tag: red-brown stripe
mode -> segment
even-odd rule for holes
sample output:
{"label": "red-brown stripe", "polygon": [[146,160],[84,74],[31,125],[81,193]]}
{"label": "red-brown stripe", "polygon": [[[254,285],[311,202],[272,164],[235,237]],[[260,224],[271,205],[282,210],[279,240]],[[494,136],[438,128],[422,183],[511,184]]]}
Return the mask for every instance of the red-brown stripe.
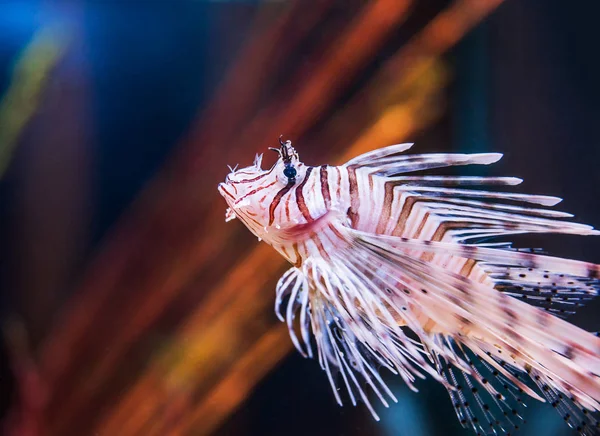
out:
{"label": "red-brown stripe", "polygon": [[290,222],[290,197],[288,197],[285,202],[285,211],[286,221]]}
{"label": "red-brown stripe", "polygon": [[[251,179],[245,179],[235,182],[238,183],[246,183],[253,182],[259,180],[264,177],[272,173],[274,169],[277,166],[273,166],[270,170]],[[247,172],[242,171],[238,171],[238,174],[243,173],[245,174]]]}
{"label": "red-brown stripe", "polygon": [[476,264],[476,261],[472,259],[467,259],[465,263],[461,269],[459,274],[468,278]]}
{"label": "red-brown stripe", "polygon": [[301,266],[302,262],[302,258],[299,251],[299,247],[297,243],[293,243],[292,247],[296,256],[296,261],[293,265],[297,267]]}
{"label": "red-brown stripe", "polygon": [[235,203],[240,202],[247,197],[253,195],[262,190],[270,187],[274,185],[274,184],[278,182],[276,180],[271,183],[267,185],[263,186],[261,186],[249,192],[243,196],[239,198]]}
{"label": "red-brown stripe", "polygon": [[329,256],[325,250],[319,237],[317,234],[313,234],[312,233],[311,238],[314,242],[320,254],[324,259],[329,260]]}
{"label": "red-brown stripe", "polygon": [[428,218],[429,218],[430,214],[429,212],[426,212],[422,219],[421,220],[417,229],[412,238],[417,239],[419,238],[425,225]]}
{"label": "red-brown stripe", "polygon": [[439,201],[439,200],[432,198],[421,196],[413,195],[406,197],[401,210],[400,215],[396,223],[396,225],[392,233],[393,236],[400,236],[404,232],[406,223],[416,203],[421,202],[426,203]]}
{"label": "red-brown stripe", "polygon": [[343,235],[331,224],[329,224],[328,227],[340,240],[344,240],[345,239]]}
{"label": "red-brown stripe", "polygon": [[267,173],[265,173],[258,176],[254,178],[250,179],[245,179],[237,181],[236,183],[248,183],[257,181],[266,176],[270,173],[270,171]]}
{"label": "red-brown stripe", "polygon": [[327,165],[323,165],[320,169],[320,176],[321,190],[325,204],[326,209],[328,210],[330,206],[331,202],[331,198],[329,185],[328,178],[328,169]]}
{"label": "red-brown stripe", "polygon": [[442,241],[446,233],[451,230],[460,229],[478,228],[484,225],[483,224],[477,223],[473,223],[466,221],[453,221],[451,222],[442,222],[437,229],[433,235],[432,240]]}
{"label": "red-brown stripe", "polygon": [[384,231],[390,218],[392,207],[393,198],[394,190],[394,183],[387,181],[384,186],[384,199],[381,216],[377,225],[376,230],[376,234],[383,234]]}
{"label": "red-brown stripe", "polygon": [[275,210],[279,204],[281,200],[282,197],[289,191],[293,188],[294,184],[293,182],[288,182],[288,184],[276,194],[270,205],[269,210],[269,225],[272,225],[274,220],[274,216]]}
{"label": "red-brown stripe", "polygon": [[314,167],[308,167],[305,175],[304,179],[296,189],[296,202],[298,207],[305,219],[309,222],[314,221],[310,214],[310,212],[306,204],[303,193],[303,187],[307,182]]}
{"label": "red-brown stripe", "polygon": [[393,236],[399,236],[403,234],[406,222],[413,208],[415,203],[420,200],[419,197],[409,196],[405,200],[401,210],[399,218],[398,218],[396,226],[392,233]]}
{"label": "red-brown stripe", "polygon": [[351,202],[351,206],[347,213],[348,216],[351,222],[351,226],[356,229],[359,219],[358,213],[360,202],[357,182],[355,168],[354,166],[347,167],[349,179],[349,194]]}
{"label": "red-brown stripe", "polygon": [[[466,222],[442,222],[438,227],[430,239],[432,241],[442,241],[446,233],[447,232],[454,229],[460,229],[472,227],[474,225]],[[425,252],[421,257],[422,260],[426,261],[430,261],[434,258],[434,253],[430,252]]]}
{"label": "red-brown stripe", "polygon": [[225,194],[226,195],[234,200],[235,200],[235,196],[228,191],[226,190],[228,189],[223,188],[222,190]]}

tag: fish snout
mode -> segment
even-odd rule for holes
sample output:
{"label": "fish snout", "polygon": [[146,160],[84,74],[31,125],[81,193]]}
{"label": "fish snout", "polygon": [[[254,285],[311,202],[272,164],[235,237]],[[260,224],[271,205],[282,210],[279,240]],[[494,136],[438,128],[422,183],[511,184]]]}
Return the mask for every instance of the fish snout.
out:
{"label": "fish snout", "polygon": [[219,183],[218,186],[218,190],[221,195],[224,196],[229,193],[227,190],[227,183],[228,181],[227,178],[225,183]]}

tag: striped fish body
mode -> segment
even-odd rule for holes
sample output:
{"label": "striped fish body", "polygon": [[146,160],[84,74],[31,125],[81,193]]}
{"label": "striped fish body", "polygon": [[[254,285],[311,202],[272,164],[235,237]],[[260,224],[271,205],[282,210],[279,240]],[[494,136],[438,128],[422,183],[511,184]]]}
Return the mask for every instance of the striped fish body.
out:
{"label": "striped fish body", "polygon": [[[516,250],[506,243],[482,243],[484,238],[525,233],[597,234],[592,227],[563,220],[570,214],[530,205],[552,206],[561,200],[553,197],[469,189],[481,185],[516,185],[522,180],[512,177],[459,177],[418,175],[420,171],[459,165],[489,164],[501,159],[499,153],[402,155],[413,144],[401,144],[366,153],[340,166],[305,167],[289,142],[282,145],[278,162],[269,170],[261,170],[258,156],[253,166],[229,174],[219,190],[229,205],[227,219],[238,218],[258,237],[268,243],[294,265],[278,282],[276,300],[278,315],[289,324],[291,339],[303,355],[312,356],[313,343],[339,403],[343,403],[337,386],[344,385],[351,402],[361,399],[377,417],[363,386],[367,385],[384,404],[394,398],[377,371],[382,366],[399,375],[415,391],[414,380],[428,374],[446,386],[461,423],[481,434],[509,432],[518,426],[523,394],[550,402],[563,416],[566,422],[583,434],[595,434],[598,423],[593,413],[600,409],[600,339],[560,318],[597,293],[600,268],[596,265]],[[408,327],[420,340],[405,335]]]}

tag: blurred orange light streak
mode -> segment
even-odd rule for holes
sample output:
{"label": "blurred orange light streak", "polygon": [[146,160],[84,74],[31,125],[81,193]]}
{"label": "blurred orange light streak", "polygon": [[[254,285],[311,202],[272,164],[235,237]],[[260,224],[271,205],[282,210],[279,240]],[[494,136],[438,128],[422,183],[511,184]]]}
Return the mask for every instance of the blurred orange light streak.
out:
{"label": "blurred orange light streak", "polygon": [[[328,50],[313,61],[319,63],[316,71],[312,71],[312,62],[308,62],[308,66],[297,71],[289,81],[290,85],[275,98],[272,103],[260,112],[241,133],[240,140],[244,150],[260,150],[266,142],[278,137],[283,132],[290,137],[300,137],[334,101],[357,73],[382,45],[391,32],[401,25],[408,14],[412,1],[404,0],[378,0],[367,3],[362,12],[351,22],[346,31],[341,34]],[[306,83],[299,90],[294,88],[301,83]],[[237,155],[239,149],[231,151]]]}
{"label": "blurred orange light streak", "polygon": [[271,329],[257,340],[256,344],[245,354],[240,359],[230,370],[227,376],[219,382],[213,390],[206,395],[204,401],[188,415],[169,433],[170,435],[187,434],[207,435],[214,431],[231,412],[250,394],[256,383],[260,380],[281,360],[286,356],[291,347],[287,329],[284,324],[279,324]]}
{"label": "blurred orange light streak", "polygon": [[[273,24],[269,23],[270,17],[258,17],[250,34],[256,35],[244,49],[228,70],[226,78],[215,93],[214,101],[199,115],[199,119],[189,135],[185,145],[192,150],[200,149],[200,153],[211,152],[205,144],[226,144],[237,141],[239,128],[255,110],[259,102],[260,92],[265,87],[260,85],[282,64],[286,62],[286,57],[295,50],[320,21],[333,4],[333,0],[317,0],[312,2],[309,9],[303,0],[295,0],[290,3]],[[207,157],[203,156],[202,161],[206,161]]]}
{"label": "blurred orange light streak", "polygon": [[[202,324],[189,322],[182,328],[171,346],[151,364],[146,374],[151,376],[141,380],[127,394],[116,409],[116,413],[101,428],[100,434],[111,434],[117,429],[127,430],[129,434],[133,434],[141,423],[137,411],[138,404],[143,400],[147,408],[150,403],[155,414],[160,411],[166,393],[198,390],[198,383],[193,382],[199,375],[205,385],[213,382],[212,377],[218,376],[223,366],[232,364],[236,358],[229,350],[233,344],[238,342],[236,333],[237,325],[251,322],[257,318],[260,312],[267,314],[271,318],[270,323],[274,322],[271,312],[273,303],[266,297],[267,292],[271,294],[269,286],[273,284],[271,279],[283,270],[283,262],[270,247],[262,244],[255,248],[251,255],[243,259],[211,294],[206,303],[198,307],[197,314]],[[183,360],[165,366],[171,357],[177,354],[178,349],[183,350]],[[239,350],[245,344],[238,344]],[[157,388],[162,395],[156,395]],[[156,382],[156,374],[161,382]]]}

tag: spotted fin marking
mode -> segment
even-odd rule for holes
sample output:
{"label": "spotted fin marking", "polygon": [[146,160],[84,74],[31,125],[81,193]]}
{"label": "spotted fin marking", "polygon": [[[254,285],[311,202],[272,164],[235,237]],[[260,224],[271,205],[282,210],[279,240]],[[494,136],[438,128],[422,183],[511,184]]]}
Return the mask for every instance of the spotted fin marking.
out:
{"label": "spotted fin marking", "polygon": [[597,296],[600,285],[598,280],[552,272],[545,270],[535,270],[531,268],[507,267],[483,264],[482,266],[494,281],[497,289],[513,297],[521,299],[529,304],[543,308],[557,316],[564,317],[575,313],[576,309],[580,307]]}
{"label": "spotted fin marking", "polygon": [[462,244],[433,241],[427,241],[366,233],[352,229],[347,230],[359,239],[394,251],[405,250],[417,250],[426,252],[450,254],[455,256],[467,258],[493,265],[513,266],[550,272],[594,280],[600,279],[600,265],[586,262],[520,251],[499,249],[469,244]]}

